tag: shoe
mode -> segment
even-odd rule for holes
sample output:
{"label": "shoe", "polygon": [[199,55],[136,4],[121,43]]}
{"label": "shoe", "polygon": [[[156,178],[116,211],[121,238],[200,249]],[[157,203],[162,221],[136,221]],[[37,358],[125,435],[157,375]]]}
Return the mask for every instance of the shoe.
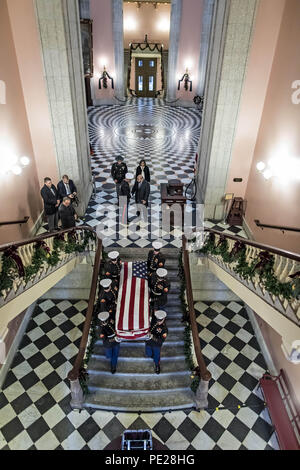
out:
{"label": "shoe", "polygon": [[116,370],[116,367],[113,367],[112,365],[111,369],[111,373],[114,374],[115,374]]}
{"label": "shoe", "polygon": [[158,374],[160,374],[160,365],[157,365],[155,369],[155,373]]}

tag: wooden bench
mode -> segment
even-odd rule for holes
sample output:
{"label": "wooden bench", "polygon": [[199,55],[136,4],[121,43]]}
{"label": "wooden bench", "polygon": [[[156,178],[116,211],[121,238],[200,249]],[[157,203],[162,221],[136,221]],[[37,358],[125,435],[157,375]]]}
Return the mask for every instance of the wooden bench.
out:
{"label": "wooden bench", "polygon": [[283,370],[281,368],[279,376],[275,376],[265,373],[259,381],[270,416],[278,439],[279,445],[281,450],[300,450],[300,416],[296,406],[292,399],[286,376]]}

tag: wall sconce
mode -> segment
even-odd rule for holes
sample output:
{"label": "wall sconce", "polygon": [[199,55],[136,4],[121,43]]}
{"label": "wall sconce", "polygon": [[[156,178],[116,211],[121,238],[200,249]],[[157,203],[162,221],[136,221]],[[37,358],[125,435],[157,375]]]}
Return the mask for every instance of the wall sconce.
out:
{"label": "wall sconce", "polygon": [[[99,80],[99,89],[102,89],[102,86],[106,89],[108,88],[108,79],[111,80],[111,88],[114,89],[114,81],[113,79],[106,70],[105,65],[104,68],[102,75]],[[102,81],[102,85],[101,84]]]}
{"label": "wall sconce", "polygon": [[[187,92],[188,90],[188,86],[191,93],[192,89],[192,80],[190,80],[190,76],[187,67],[186,71],[182,77],[178,82],[178,90],[180,90],[181,82],[185,81],[184,82],[184,88]],[[188,85],[189,84],[191,85]]]}
{"label": "wall sconce", "polygon": [[272,170],[269,168],[267,168],[265,163],[261,161],[257,163],[256,167],[259,172],[262,173],[262,174],[266,180],[269,180],[273,175]]}
{"label": "wall sconce", "polygon": [[30,163],[30,159],[26,156],[18,157],[12,153],[9,149],[5,148],[6,149],[0,149],[1,158],[0,171],[0,175],[5,175],[10,173],[11,172],[15,175],[20,175],[22,172],[23,168],[29,165]]}

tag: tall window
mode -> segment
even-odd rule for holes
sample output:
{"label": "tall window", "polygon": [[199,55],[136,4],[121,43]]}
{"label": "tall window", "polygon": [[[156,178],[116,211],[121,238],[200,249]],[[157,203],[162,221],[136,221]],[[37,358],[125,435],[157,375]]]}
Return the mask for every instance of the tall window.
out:
{"label": "tall window", "polygon": [[143,76],[138,76],[138,91],[143,91]]}

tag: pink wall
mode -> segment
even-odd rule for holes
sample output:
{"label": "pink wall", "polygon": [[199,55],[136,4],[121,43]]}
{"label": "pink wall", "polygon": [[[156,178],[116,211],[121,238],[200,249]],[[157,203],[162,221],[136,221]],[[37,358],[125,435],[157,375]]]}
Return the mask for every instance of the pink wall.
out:
{"label": "pink wall", "polygon": [[108,72],[115,79],[115,61],[113,36],[112,19],[112,4],[111,0],[90,0],[91,19],[93,20],[93,45],[94,67],[94,76],[92,80],[95,95],[94,96],[95,99],[110,99],[114,97],[114,91],[110,85],[111,81],[108,81],[108,88],[99,90],[98,85],[100,76],[102,75],[103,69],[103,64],[105,65]]}
{"label": "pink wall", "polygon": [[300,57],[299,53],[300,33],[299,23],[300,13],[300,0],[288,0],[286,3],[266,97],[247,188],[245,196],[248,202],[246,214],[246,219],[254,235],[256,240],[280,247],[291,251],[300,252],[300,235],[292,232],[281,233],[277,230],[266,229],[262,230],[256,227],[253,220],[258,219],[262,222],[270,224],[300,227],[300,213],[299,209],[300,197],[300,170],[286,180],[274,177],[267,181],[263,177],[256,169],[256,164],[260,161],[268,162],[271,157],[278,156],[283,163],[283,172],[290,157],[294,157],[299,165],[300,155],[300,105],[293,104],[291,97],[293,91],[291,87],[293,82],[300,77]]}
{"label": "pink wall", "polygon": [[[268,86],[283,13],[286,0],[261,0],[258,8],[253,36],[253,40],[247,66],[247,72],[243,89],[234,143],[232,151],[232,158],[230,167],[226,192],[233,193],[238,197],[245,197],[249,174],[264,106],[265,98]],[[235,177],[240,177],[244,180],[240,183],[232,182]]]}
{"label": "pink wall", "polygon": [[203,7],[203,0],[183,0],[182,5],[181,27],[181,31],[179,43],[177,68],[176,77],[176,81],[180,80],[188,67],[193,83],[193,88],[192,92],[184,90],[182,81],[180,91],[176,91],[176,97],[185,100],[192,101],[196,93],[198,76],[198,66],[200,53],[201,37],[201,30]]}
{"label": "pink wall", "polygon": [[153,4],[141,4],[139,9],[135,3],[128,3],[124,2],[123,10],[124,20],[124,48],[129,49],[129,43],[136,42],[143,42],[146,34],[148,34],[148,42],[155,42],[164,44],[164,49],[168,49],[169,45],[169,30],[168,25],[170,21],[171,4],[158,4],[156,9]]}
{"label": "pink wall", "polygon": [[[21,176],[16,176],[11,173],[7,175],[0,176],[1,184],[1,220],[21,219],[27,215],[31,217],[28,223],[21,227],[17,225],[0,227],[0,243],[23,239],[28,235],[31,228],[42,210],[42,201],[39,193],[40,188],[34,156],[34,152],[30,135],[20,77],[6,0],[0,0],[0,7],[0,49],[0,79],[5,82],[7,91],[6,104],[0,104],[0,147],[4,145],[9,147],[17,156],[28,155],[31,159],[30,165],[24,169]],[[0,158],[2,162],[5,157],[2,151]]]}
{"label": "pink wall", "polygon": [[50,176],[56,183],[58,180],[58,173],[54,140],[51,124],[49,107],[40,47],[40,40],[35,15],[33,0],[9,0],[8,7],[20,75],[22,77],[21,82],[33,147],[39,181],[39,185],[42,186],[44,176]]}
{"label": "pink wall", "polygon": [[291,386],[293,393],[294,397],[300,409],[300,366],[296,364],[293,364],[286,359],[283,353],[281,348],[282,340],[281,336],[274,330],[256,314],[256,317],[267,346],[272,357],[275,366],[279,374],[280,369],[282,369],[285,371]]}

